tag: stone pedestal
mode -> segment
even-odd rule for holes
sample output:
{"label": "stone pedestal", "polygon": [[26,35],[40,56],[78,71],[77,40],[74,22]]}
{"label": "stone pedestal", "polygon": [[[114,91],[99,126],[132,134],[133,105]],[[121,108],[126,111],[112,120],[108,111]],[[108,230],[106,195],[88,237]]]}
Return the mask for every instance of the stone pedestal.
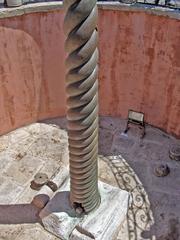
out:
{"label": "stone pedestal", "polygon": [[71,208],[69,200],[69,178],[55,195],[52,199],[40,213],[40,217],[45,228],[47,230],[63,240],[89,240],[93,239],[98,240],[115,240],[123,222],[125,220],[129,204],[129,193],[118,188],[111,186],[100,181],[99,184],[99,189],[101,197],[101,204],[99,208],[90,214],[79,217],[75,214],[74,210]]}

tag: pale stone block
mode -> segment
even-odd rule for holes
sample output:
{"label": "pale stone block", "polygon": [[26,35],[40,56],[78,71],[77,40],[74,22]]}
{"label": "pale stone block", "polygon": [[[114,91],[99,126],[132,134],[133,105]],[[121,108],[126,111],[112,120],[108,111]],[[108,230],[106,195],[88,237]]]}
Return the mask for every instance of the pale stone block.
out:
{"label": "pale stone block", "polygon": [[9,144],[9,137],[6,135],[2,136],[0,138],[0,153],[8,148]]}
{"label": "pale stone block", "polygon": [[76,233],[77,232],[73,232],[70,239],[75,240],[85,240],[87,236],[91,239],[100,240],[115,240],[120,230],[121,226],[125,219],[128,210],[129,202],[129,193],[120,189],[104,183],[99,181],[99,189],[101,196],[101,205],[97,210],[90,214],[85,216],[83,220],[75,227],[79,232],[83,233],[84,237],[80,239]]}
{"label": "pale stone block", "polygon": [[[7,224],[0,224],[0,240],[13,240],[17,239],[16,237],[18,236],[22,229],[22,225],[18,225],[16,224],[12,225],[11,223],[11,225]],[[24,223],[23,228],[24,226],[24,225],[27,226]]]}
{"label": "pale stone block", "polygon": [[116,239],[118,233],[122,224],[125,220],[129,204],[129,193],[118,188],[109,185],[99,181],[99,189],[101,196],[101,204],[99,208],[95,211],[91,213],[80,218],[76,217],[74,210],[71,207],[69,201],[69,179],[60,189],[52,199],[40,213],[40,217],[46,230],[47,230],[63,240],[88,240],[92,239],[99,240],[105,239],[112,240]]}
{"label": "pale stone block", "polygon": [[[31,136],[38,137],[41,133],[41,124],[39,123],[35,123],[31,124],[23,128],[24,130],[28,132]],[[19,129],[18,130],[19,132]]]}
{"label": "pale stone block", "polygon": [[84,234],[80,232],[76,229],[75,230],[74,228],[73,233],[71,237],[72,240],[80,240],[78,239],[85,240],[92,240],[92,238],[91,237]]}
{"label": "pale stone block", "polygon": [[5,171],[6,173],[7,168],[9,168],[9,167],[14,160],[15,156],[15,154],[11,151],[6,150],[1,152],[0,153],[0,170],[1,176]]}
{"label": "pale stone block", "polygon": [[9,146],[11,147],[15,144],[19,143],[24,140],[28,139],[30,136],[30,135],[26,130],[25,132],[25,128],[20,128],[17,130],[15,130],[6,135],[7,137],[8,135]]}
{"label": "pale stone block", "polygon": [[26,185],[32,177],[33,176],[40,170],[43,163],[41,159],[37,157],[34,157],[26,155],[26,156],[19,160],[20,161],[15,161],[9,166],[3,176],[10,177],[16,180],[16,182],[22,185]]}
{"label": "pale stone block", "polygon": [[23,229],[15,240],[53,240],[58,239],[54,237],[54,236],[47,232],[45,232],[43,228],[36,224],[35,225],[31,225],[31,227],[27,228],[27,227]]}
{"label": "pale stone block", "polygon": [[10,204],[14,203],[16,199],[24,189],[24,187],[20,185],[16,182],[11,180],[11,178],[8,178],[0,177],[0,205],[5,204]]}
{"label": "pale stone block", "polygon": [[81,219],[75,216],[75,212],[74,211],[71,207],[69,200],[69,178],[63,185],[60,189],[46,206],[40,213],[40,217],[46,230],[47,230],[63,240],[67,240],[75,227]]}

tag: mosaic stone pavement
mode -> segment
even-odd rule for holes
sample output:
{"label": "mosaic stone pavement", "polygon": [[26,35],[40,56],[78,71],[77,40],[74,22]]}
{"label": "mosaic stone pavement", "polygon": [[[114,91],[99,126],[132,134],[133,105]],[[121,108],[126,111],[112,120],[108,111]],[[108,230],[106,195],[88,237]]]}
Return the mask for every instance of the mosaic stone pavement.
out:
{"label": "mosaic stone pavement", "polygon": [[[142,184],[139,179],[132,169],[121,155],[116,156],[110,156],[106,157],[100,156],[100,159],[106,163],[111,170],[116,181],[118,187],[131,193],[132,202],[129,207],[129,211],[128,212],[126,221],[123,226],[118,236],[117,240],[122,240],[126,239],[133,240],[139,240],[143,239],[141,235],[143,231],[151,229],[149,228],[154,222],[149,200],[147,194],[144,189]],[[152,236],[152,238],[145,238],[148,239],[155,240],[155,236]]]}

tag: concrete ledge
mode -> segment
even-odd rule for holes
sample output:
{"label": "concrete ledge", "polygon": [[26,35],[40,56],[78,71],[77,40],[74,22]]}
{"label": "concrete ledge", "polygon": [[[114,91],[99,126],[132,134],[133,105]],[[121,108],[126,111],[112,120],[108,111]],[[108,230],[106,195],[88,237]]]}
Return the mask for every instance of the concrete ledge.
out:
{"label": "concrete ledge", "polygon": [[[180,10],[176,9],[151,5],[138,3],[132,4],[124,4],[117,1],[118,2],[98,2],[98,7],[101,9],[108,10],[129,11],[136,11],[145,12],[149,14],[152,14],[161,16],[165,16],[176,19],[180,19]],[[2,6],[1,5],[0,12],[0,19],[3,18],[7,18],[16,16],[20,16],[25,14],[32,13],[45,12],[59,10],[63,8],[63,6],[62,2],[58,1],[50,2],[38,2],[30,3],[23,5],[19,7],[11,8],[6,8]]]}
{"label": "concrete ledge", "polygon": [[30,3],[23,5],[19,7],[9,8],[4,7],[0,8],[0,19],[3,18],[7,18],[11,17],[20,16],[26,14],[32,13],[45,12],[53,11],[57,10],[62,9],[62,2],[39,2],[37,3]]}
{"label": "concrete ledge", "polygon": [[117,1],[118,2],[98,2],[98,4],[99,8],[107,10],[111,10],[128,11],[136,11],[145,12],[149,14],[152,14],[162,16],[166,16],[171,18],[180,19],[180,10],[166,7],[157,6],[148,4],[138,3],[129,4],[121,3]]}

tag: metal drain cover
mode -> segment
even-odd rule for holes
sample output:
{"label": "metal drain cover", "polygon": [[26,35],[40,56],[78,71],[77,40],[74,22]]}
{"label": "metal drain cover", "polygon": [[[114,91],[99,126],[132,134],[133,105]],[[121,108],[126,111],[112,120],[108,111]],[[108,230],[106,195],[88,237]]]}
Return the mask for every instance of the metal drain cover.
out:
{"label": "metal drain cover", "polygon": [[167,164],[159,164],[161,165],[157,165],[154,171],[154,172],[157,177],[163,177],[167,176],[170,172],[170,170]]}

